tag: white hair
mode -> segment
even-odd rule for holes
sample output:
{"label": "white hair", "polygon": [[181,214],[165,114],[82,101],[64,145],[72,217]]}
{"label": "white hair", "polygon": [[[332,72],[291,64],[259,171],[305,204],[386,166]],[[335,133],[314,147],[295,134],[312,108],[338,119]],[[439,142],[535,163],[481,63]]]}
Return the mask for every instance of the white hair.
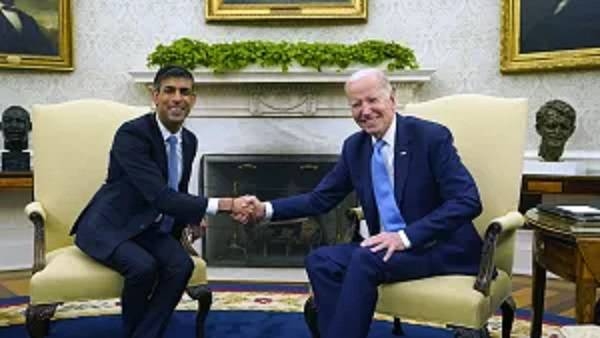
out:
{"label": "white hair", "polygon": [[385,91],[386,95],[392,93],[393,89],[387,77],[383,71],[377,68],[367,68],[356,71],[352,74],[348,79],[345,84],[346,91],[348,86],[351,83],[364,78],[368,76],[374,76],[378,79],[380,89]]}

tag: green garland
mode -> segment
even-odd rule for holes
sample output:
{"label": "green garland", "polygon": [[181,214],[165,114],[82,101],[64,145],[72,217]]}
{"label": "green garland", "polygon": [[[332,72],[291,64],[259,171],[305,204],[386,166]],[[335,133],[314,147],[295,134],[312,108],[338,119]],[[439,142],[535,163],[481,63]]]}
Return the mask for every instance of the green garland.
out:
{"label": "green garland", "polygon": [[237,71],[254,64],[264,67],[279,66],[284,73],[293,62],[301,66],[313,68],[320,71],[325,67],[336,67],[343,70],[352,64],[376,66],[388,61],[387,70],[417,69],[418,65],[415,55],[411,49],[394,42],[387,42],[375,40],[369,40],[350,45],[336,43],[300,42],[296,43],[286,42],[274,42],[257,40],[226,43],[209,44],[204,42],[187,38],[181,38],[166,46],[161,44],[148,56],[148,66],[163,66],[169,64],[175,64],[190,69],[205,67],[219,73]]}

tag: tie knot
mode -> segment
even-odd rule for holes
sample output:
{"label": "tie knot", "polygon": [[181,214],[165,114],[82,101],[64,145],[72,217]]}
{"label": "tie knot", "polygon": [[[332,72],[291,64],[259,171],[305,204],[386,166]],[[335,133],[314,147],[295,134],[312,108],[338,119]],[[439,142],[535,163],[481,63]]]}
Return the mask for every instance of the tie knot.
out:
{"label": "tie knot", "polygon": [[170,136],[165,140],[170,144],[168,145],[171,145],[172,146],[177,144],[177,137],[173,135],[172,135]]}
{"label": "tie knot", "polygon": [[376,150],[380,151],[386,144],[386,142],[382,139],[380,139],[376,141],[374,145],[375,150]]}

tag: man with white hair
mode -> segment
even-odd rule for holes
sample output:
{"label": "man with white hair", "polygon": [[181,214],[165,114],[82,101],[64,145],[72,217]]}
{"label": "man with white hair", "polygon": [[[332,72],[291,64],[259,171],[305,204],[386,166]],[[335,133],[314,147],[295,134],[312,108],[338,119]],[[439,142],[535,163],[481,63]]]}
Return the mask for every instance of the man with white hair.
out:
{"label": "man with white hair", "polygon": [[364,69],[353,74],[345,84],[345,90],[354,120],[362,130],[344,140],[342,152],[336,165],[311,192],[268,202],[253,200],[255,219],[281,220],[320,214],[330,211],[351,192],[355,191],[364,213],[367,228],[356,232],[352,243],[318,247],[306,257],[306,269],[313,291],[317,310],[318,336],[328,338],[363,338],[367,336],[377,300],[377,287],[381,284],[449,274],[477,275],[482,247],[482,241],[471,221],[482,212],[479,193],[472,177],[462,163],[453,144],[453,138],[449,130],[440,124],[397,113],[394,92],[384,73],[376,69]]}

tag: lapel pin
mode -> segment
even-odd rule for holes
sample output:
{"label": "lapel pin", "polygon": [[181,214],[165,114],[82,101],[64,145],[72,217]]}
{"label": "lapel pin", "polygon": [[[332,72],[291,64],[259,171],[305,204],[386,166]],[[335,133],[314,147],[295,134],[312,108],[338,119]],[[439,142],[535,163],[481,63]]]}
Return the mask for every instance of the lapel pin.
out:
{"label": "lapel pin", "polygon": [[405,151],[401,151],[400,154],[402,156],[406,155],[408,153]]}

